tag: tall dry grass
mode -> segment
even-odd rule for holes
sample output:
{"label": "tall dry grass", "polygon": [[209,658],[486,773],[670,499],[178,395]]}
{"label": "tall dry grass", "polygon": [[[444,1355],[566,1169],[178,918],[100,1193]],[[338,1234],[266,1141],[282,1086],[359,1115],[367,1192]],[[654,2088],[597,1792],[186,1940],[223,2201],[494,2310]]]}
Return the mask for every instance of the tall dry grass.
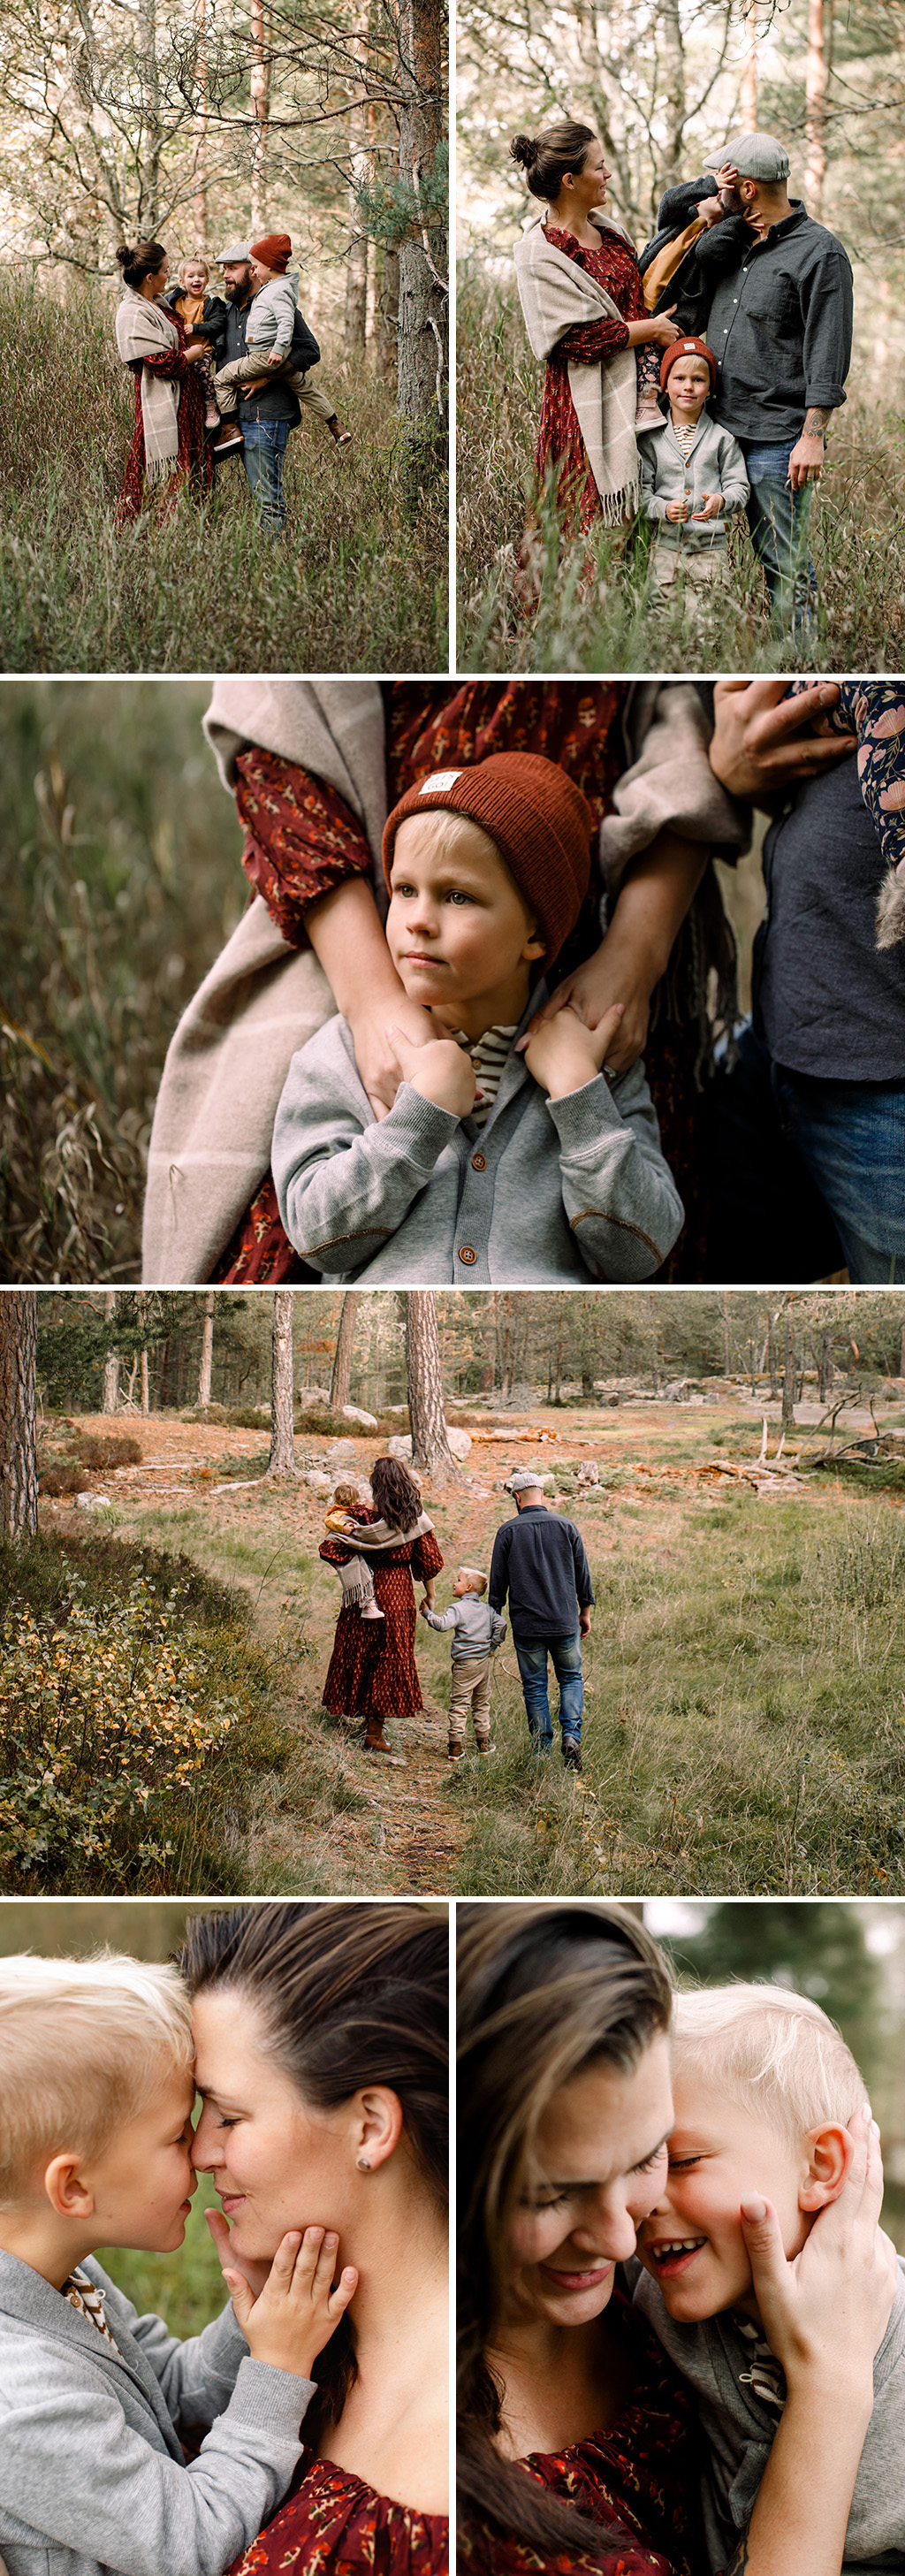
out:
{"label": "tall dry grass", "polygon": [[[778,645],[770,630],[764,583],[746,531],[730,531],[731,586],[703,602],[676,597],[655,617],[648,603],[647,532],[640,527],[627,542],[602,532],[597,543],[597,579],[585,583],[586,548],[563,550],[555,506],[549,499],[542,505],[543,576],[540,609],[529,621],[520,614],[512,586],[527,510],[534,497],[534,458],[543,374],[528,350],[514,288],[465,263],[460,275],[457,335],[458,667],[469,671],[647,671],[759,672],[792,667],[788,643]],[[821,669],[896,673],[905,663],[905,553],[900,496],[905,447],[900,412],[869,410],[852,394],[832,431],[827,472],[812,514],[812,551],[821,590]]]}
{"label": "tall dry grass", "polygon": [[113,524],[133,422],[133,381],[116,356],[112,297],[85,286],[63,310],[30,281],[0,277],[0,333],[5,350],[3,504],[0,520],[0,638],[6,671],[377,671],[446,669],[447,495],[442,477],[411,495],[391,385],[326,358],[323,383],[353,429],[353,446],[337,451],[323,426],[306,418],[289,440],[285,480],[290,540],[273,546],[262,537],[240,459],[220,467],[214,498],[199,507],[182,496],[174,516],[160,524],[148,514],[118,533]]}

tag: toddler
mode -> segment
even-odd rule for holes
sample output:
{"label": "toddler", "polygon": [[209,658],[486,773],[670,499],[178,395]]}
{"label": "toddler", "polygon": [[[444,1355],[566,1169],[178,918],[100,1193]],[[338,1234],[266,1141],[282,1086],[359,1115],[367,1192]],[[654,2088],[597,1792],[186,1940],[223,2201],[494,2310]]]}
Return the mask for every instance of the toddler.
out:
{"label": "toddler", "polygon": [[[334,1566],[344,1592],[344,1606],[357,1607],[360,1618],[370,1621],[383,1621],[384,1615],[376,1603],[371,1569],[361,1555],[356,1555],[347,1563]],[[337,1485],[324,1522],[328,1536],[353,1537],[360,1542],[362,1526],[356,1516],[362,1504],[362,1497],[356,1484],[346,1482]],[[386,1543],[388,1524],[372,1521],[363,1524],[369,1541],[373,1546],[377,1532],[377,1544]],[[398,1530],[394,1536],[398,1545]]]}
{"label": "toddler", "polygon": [[454,1581],[452,1607],[441,1615],[422,1602],[419,1613],[439,1632],[452,1630],[448,1752],[450,1760],[463,1757],[468,1716],[471,1712],[478,1755],[491,1753],[489,1700],[492,1658],[507,1633],[505,1621],[480,1598],[487,1588],[487,1577],[482,1571],[464,1566],[459,1568]]}
{"label": "toddler", "polygon": [[196,255],[180,262],[177,272],[177,285],[164,294],[163,304],[181,317],[190,340],[206,342],[207,355],[198,363],[198,372],[204,387],[206,401],[205,426],[216,429],[220,417],[215,396],[213,354],[222,340],[227,318],[227,309],[224,300],[207,292],[211,271],[203,256]]}
{"label": "toddler", "polygon": [[704,340],[690,336],[674,341],[663,354],[659,379],[668,396],[669,415],[639,434],[643,511],[657,528],[650,564],[655,604],[665,599],[679,571],[697,585],[723,577],[726,559],[725,517],[744,508],[750,488],[741,449],[731,433],[716,425],[706,403],[716,384],[716,358]]}
{"label": "toddler", "polygon": [[349,1023],[336,1015],[294,1056],[277,1112],[271,1162],[283,1225],[299,1254],[325,1278],[411,1285],[537,1284],[639,1279],[659,1269],[682,1224],[682,1207],[664,1156],[642,1063],[615,1073],[608,1054],[617,1044],[623,1004],[608,1009],[593,1030],[568,1006],[538,1023],[548,987],[536,978],[555,961],[578,917],[589,885],[592,818],[586,800],[557,764],[535,755],[502,753],[470,767],[429,774],[399,801],[385,827],[382,859],[390,893],[387,942],[406,992],[425,1006],[424,1042],[388,1030],[401,1083],[389,1115],[377,1122],[360,1078]]}
{"label": "toddler", "polygon": [[[741,1984],[679,1995],[676,2006],[674,2084],[676,2124],[670,2138],[668,2177],[660,2201],[638,2230],[639,2264],[632,2264],[634,2298],[695,2393],[708,2454],[703,2481],[704,2518],[710,2566],[716,2572],[729,2567],[748,2524],[785,2399],[785,2377],[763,2333],[740,2218],[740,2203],[753,2189],[772,2202],[789,2260],[800,2251],[820,2210],[838,2195],[851,2157],[848,2122],[864,2102],[864,2082],[844,2041],[817,2005],[780,1987]],[[874,2365],[875,2402],[858,2473],[846,2538],[843,2576],[861,2567],[905,2569],[905,2279],[901,2262],[892,2315]]]}
{"label": "toddler", "polygon": [[[219,2576],[257,2535],[284,2496],[301,2453],[300,2422],[315,2391],[310,2373],[358,2285],[352,2268],[330,2292],[338,2238],[316,2226],[284,2237],[261,2293],[254,2299],[242,2275],[225,2271],[234,2302],[199,2335],[180,2344],[154,2314],[139,2315],[93,2257],[99,2244],[170,2252],[182,2243],[195,2181],[191,2160],[193,2057],[188,1999],[176,1971],[107,1953],[87,1962],[21,1956],[0,1961],[0,2553],[10,2576],[176,2576]],[[186,2463],[181,2436],[205,2432],[198,2456]]]}
{"label": "toddler", "polygon": [[[879,948],[893,947],[905,938],[905,686],[901,680],[852,679],[839,681],[839,703],[822,717],[818,731],[856,733],[858,742],[858,769],[863,799],[876,828],[885,867],[876,908],[876,943]],[[795,697],[812,683],[801,681],[791,683],[788,694]]]}

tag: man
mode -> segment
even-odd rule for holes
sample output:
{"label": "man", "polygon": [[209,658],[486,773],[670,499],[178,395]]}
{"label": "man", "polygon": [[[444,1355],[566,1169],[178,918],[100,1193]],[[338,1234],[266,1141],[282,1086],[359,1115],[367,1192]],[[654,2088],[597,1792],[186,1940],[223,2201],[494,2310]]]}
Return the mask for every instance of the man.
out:
{"label": "man", "polygon": [[[238,389],[237,418],[242,435],[245,472],[260,513],[261,523],[273,537],[285,532],[286,508],[283,490],[283,464],[290,429],[299,424],[299,406],[284,382],[277,376],[257,391],[242,384]],[[247,355],[247,327],[254,292],[251,276],[249,243],[235,242],[220,255],[228,301],[228,309],[223,362],[229,362]]]}
{"label": "man", "polygon": [[807,553],[812,487],[821,478],[828,421],[844,400],[852,337],[852,269],[842,244],[787,193],[789,158],[781,143],[768,134],[754,132],[728,145],[720,178],[733,178],[737,211],[712,225],[695,245],[700,274],[714,286],[705,335],[718,361],[715,415],[742,447],[751,488],[748,513],[753,543],[765,570],[777,634],[791,633],[803,659],[816,641],[817,578]]}
{"label": "man", "polygon": [[488,1596],[490,1609],[501,1612],[508,1592],[513,1639],[520,1671],[532,1748],[539,1756],[549,1756],[553,1739],[548,1697],[547,1664],[550,1656],[559,1686],[563,1760],[572,1771],[582,1772],[580,1745],[583,1696],[581,1637],[588,1635],[594,1595],[584,1544],[575,1524],[548,1511],[536,1473],[519,1469],[508,1480],[518,1515],[498,1529],[493,1550]]}
{"label": "man", "polygon": [[799,698],[786,698],[784,681],[717,683],[711,765],[727,789],[775,815],[763,852],[768,907],[754,947],[753,1023],[741,1032],[736,1063],[710,1087],[714,1126],[714,1189],[707,1275],[725,1282],[811,1282],[846,1266],[853,1284],[905,1285],[905,1008],[900,947],[882,950],[876,946],[876,902],[886,869],[877,833],[861,793],[855,738],[810,731],[839,696],[833,682]]}

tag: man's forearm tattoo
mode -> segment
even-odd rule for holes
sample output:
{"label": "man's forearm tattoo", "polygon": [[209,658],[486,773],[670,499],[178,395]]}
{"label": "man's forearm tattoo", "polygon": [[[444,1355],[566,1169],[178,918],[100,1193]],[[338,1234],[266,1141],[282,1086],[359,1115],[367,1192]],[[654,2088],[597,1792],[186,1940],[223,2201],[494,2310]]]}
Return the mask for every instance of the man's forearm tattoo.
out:
{"label": "man's forearm tattoo", "polygon": [[819,436],[824,433],[831,417],[831,407],[826,408],[814,406],[807,410],[802,432],[803,436]]}

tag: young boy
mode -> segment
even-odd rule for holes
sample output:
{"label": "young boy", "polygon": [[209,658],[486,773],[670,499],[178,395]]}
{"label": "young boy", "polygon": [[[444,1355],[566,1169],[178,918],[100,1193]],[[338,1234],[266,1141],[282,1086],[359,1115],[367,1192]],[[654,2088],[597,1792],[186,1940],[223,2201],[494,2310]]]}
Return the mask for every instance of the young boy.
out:
{"label": "young boy", "polygon": [[655,605],[666,597],[679,571],[697,586],[723,576],[726,558],[725,518],[744,508],[750,489],[742,452],[733,436],[714,422],[706,403],[716,384],[716,359],[705,341],[690,336],[674,341],[663,355],[659,378],[668,398],[669,416],[639,435],[643,511],[657,529],[650,565]]}
{"label": "young boy", "polygon": [[453,1587],[453,1604],[443,1615],[432,1610],[422,1601],[419,1612],[434,1629],[442,1632],[452,1630],[448,1750],[450,1760],[461,1758],[464,1754],[468,1715],[471,1711],[478,1755],[491,1754],[489,1700],[492,1658],[507,1633],[505,1621],[480,1598],[487,1589],[487,1577],[482,1571],[465,1566],[458,1568]]}
{"label": "young boy", "polygon": [[617,1076],[607,1064],[624,1008],[617,1002],[592,1030],[568,1007],[536,1025],[548,988],[537,976],[552,966],[581,909],[589,884],[592,819],[585,799],[557,764],[534,755],[502,753],[471,767],[434,773],[402,797],[384,828],[383,863],[390,894],[387,941],[404,988],[425,1007],[424,1043],[388,1031],[402,1081],[390,1114],[377,1123],[358,1073],[350,1028],[336,1016],[294,1057],[274,1122],[272,1166],[283,1225],[299,1254],[325,1278],[414,1285],[545,1284],[646,1278],[661,1265],[682,1224],[682,1207],[664,1157],[642,1063]]}
{"label": "young boy", "polygon": [[[176,1971],[106,1954],[86,1963],[26,1956],[0,1961],[0,2555],[13,2576],[219,2576],[273,2515],[301,2454],[299,2426],[313,2392],[311,2367],[353,2294],[358,2274],[346,2270],[331,2296],[337,2237],[318,2227],[284,2237],[265,2288],[254,2301],[240,2274],[225,2270],[235,2303],[191,2341],[179,2344],[156,2315],[140,2316],[93,2259],[95,2247],[117,2245],[163,2252],[181,2245],[195,2182],[190,2156],[193,2061],[188,2002]],[[186,2465],[180,2435],[203,2432],[200,2454]]]}
{"label": "young boy", "polygon": [[[703,2509],[710,2565],[715,2572],[729,2567],[748,2524],[785,2399],[785,2377],[765,2338],[740,2221],[740,2200],[752,2191],[762,2192],[776,2210],[788,2259],[801,2250],[820,2210],[838,2196],[849,2162],[848,2122],[864,2101],[864,2082],[845,2043],[817,2004],[776,1987],[740,1984],[677,1997],[674,2085],[676,2124],[669,2141],[668,2179],[657,2207],[639,2228],[634,2297],[670,2356],[694,2388],[709,2455],[703,2479]],[[892,2315],[874,2366],[875,2402],[851,2507],[843,2570],[905,2570],[905,2279],[901,2262]]]}
{"label": "young boy", "polygon": [[[337,447],[350,443],[351,433],[340,422],[327,397],[310,380],[310,366],[288,366],[298,303],[298,278],[287,273],[292,247],[289,235],[268,236],[251,246],[249,264],[254,293],[246,333],[246,356],[228,362],[218,372],[214,388],[228,437],[238,405],[237,387],[254,383],[276,367],[282,368],[284,381],[297,400],[324,420]],[[315,361],[318,355],[316,342],[311,341]]]}

